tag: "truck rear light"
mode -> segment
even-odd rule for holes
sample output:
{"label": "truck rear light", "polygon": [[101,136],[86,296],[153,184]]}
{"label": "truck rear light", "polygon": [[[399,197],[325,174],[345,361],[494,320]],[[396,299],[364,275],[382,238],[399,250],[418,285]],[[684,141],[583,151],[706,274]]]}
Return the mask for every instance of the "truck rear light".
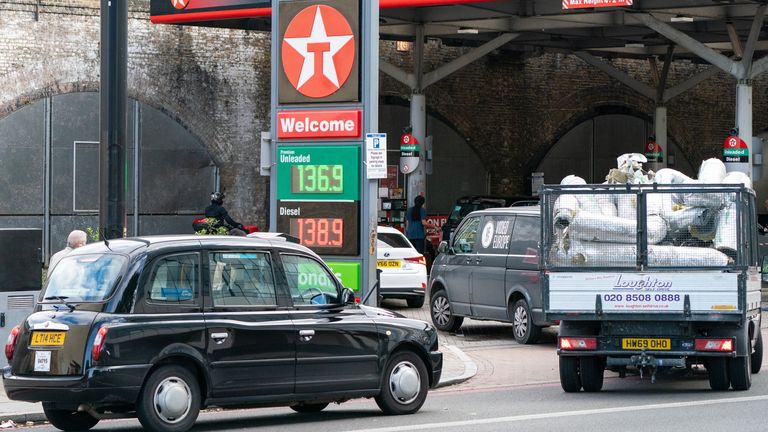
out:
{"label": "truck rear light", "polygon": [[100,360],[105,343],[108,330],[107,326],[102,326],[99,330],[94,340],[91,356],[92,360],[96,362]]}
{"label": "truck rear light", "polygon": [[12,359],[15,351],[16,344],[18,339],[18,335],[20,332],[20,325],[16,325],[11,331],[8,336],[6,345],[5,346],[5,355],[9,363]]}
{"label": "truck rear light", "polygon": [[729,339],[695,339],[695,350],[700,351],[726,351],[728,352],[733,351],[733,339],[727,338]]}
{"label": "truck rear light", "polygon": [[597,339],[592,337],[559,337],[559,345],[560,349],[565,350],[593,350],[597,349]]}
{"label": "truck rear light", "polygon": [[424,256],[422,255],[421,255],[417,257],[405,258],[406,261],[418,264],[425,265],[426,267],[426,260]]}

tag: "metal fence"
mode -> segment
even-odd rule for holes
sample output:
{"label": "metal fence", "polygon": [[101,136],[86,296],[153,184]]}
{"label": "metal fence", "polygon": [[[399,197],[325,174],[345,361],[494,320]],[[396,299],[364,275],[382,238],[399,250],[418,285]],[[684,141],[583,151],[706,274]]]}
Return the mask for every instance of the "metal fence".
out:
{"label": "metal fence", "polygon": [[619,268],[632,270],[690,268],[741,268],[757,265],[754,192],[746,187],[735,185],[670,185],[648,184],[644,185],[597,185],[545,186],[541,193],[542,213],[542,264],[545,269]]}

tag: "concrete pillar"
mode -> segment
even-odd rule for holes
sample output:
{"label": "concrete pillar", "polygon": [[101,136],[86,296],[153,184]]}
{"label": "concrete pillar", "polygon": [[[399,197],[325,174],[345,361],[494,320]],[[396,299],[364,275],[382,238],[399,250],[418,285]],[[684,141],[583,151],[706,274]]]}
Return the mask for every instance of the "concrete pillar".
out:
{"label": "concrete pillar", "polygon": [[743,172],[751,177],[752,173],[751,161],[753,156],[752,153],[752,85],[751,80],[739,79],[737,84],[736,95],[736,125],[739,131],[739,138],[744,141],[747,145],[749,153],[749,162],[734,162],[726,163],[726,168],[728,172],[735,171]]}
{"label": "concrete pillar", "polygon": [[658,106],[655,108],[654,119],[654,131],[657,143],[661,149],[662,155],[662,160],[652,164],[652,169],[657,172],[660,169],[667,167],[668,159],[667,128],[667,107],[663,106]]}
{"label": "concrete pillar", "polygon": [[412,128],[412,134],[419,143],[419,163],[415,171],[408,175],[407,184],[407,197],[409,206],[413,203],[413,199],[418,195],[426,193],[425,147],[426,135],[426,101],[425,96],[414,92],[411,97],[410,114],[410,121]]}

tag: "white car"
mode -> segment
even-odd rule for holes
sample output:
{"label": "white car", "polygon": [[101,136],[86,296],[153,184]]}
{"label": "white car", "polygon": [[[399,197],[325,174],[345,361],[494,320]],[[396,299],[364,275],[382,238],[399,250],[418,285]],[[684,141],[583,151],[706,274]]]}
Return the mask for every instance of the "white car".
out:
{"label": "white car", "polygon": [[379,226],[377,230],[377,267],[382,270],[379,293],[384,298],[392,298],[405,299],[409,307],[417,308],[423,306],[427,282],[426,258],[417,251],[403,234],[395,228]]}

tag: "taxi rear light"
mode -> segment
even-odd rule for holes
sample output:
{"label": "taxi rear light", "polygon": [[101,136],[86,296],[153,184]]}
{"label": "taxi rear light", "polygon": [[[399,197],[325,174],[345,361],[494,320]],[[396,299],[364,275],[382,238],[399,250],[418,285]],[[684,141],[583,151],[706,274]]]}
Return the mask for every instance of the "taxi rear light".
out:
{"label": "taxi rear light", "polygon": [[565,350],[593,350],[597,349],[597,339],[593,337],[559,337],[559,345],[560,349]]}
{"label": "taxi rear light", "polygon": [[419,264],[427,266],[426,265],[426,260],[424,256],[422,255],[421,255],[417,257],[405,258],[406,261]]}
{"label": "taxi rear light", "polygon": [[734,350],[733,343],[733,339],[727,338],[729,339],[695,339],[695,349],[698,351],[723,351],[730,352]]}
{"label": "taxi rear light", "polygon": [[99,361],[101,357],[105,343],[108,330],[107,326],[102,326],[99,330],[94,340],[91,356],[92,360],[95,362]]}
{"label": "taxi rear light", "polygon": [[6,345],[5,346],[5,356],[9,362],[12,360],[20,331],[20,325],[16,325],[11,331],[8,336]]}

